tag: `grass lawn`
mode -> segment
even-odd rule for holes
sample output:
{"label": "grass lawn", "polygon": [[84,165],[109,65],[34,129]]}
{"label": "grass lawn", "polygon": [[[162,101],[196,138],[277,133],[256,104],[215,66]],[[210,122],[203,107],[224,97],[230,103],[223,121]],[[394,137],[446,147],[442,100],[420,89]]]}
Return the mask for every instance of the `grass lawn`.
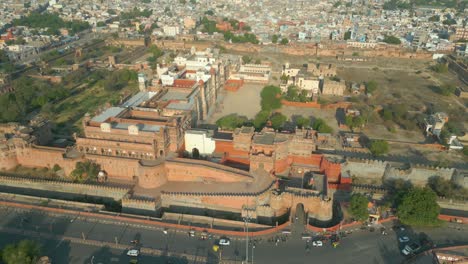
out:
{"label": "grass lawn", "polygon": [[98,82],[90,87],[85,87],[84,90],[63,100],[59,104],[54,105],[53,112],[51,119],[57,126],[55,132],[60,135],[70,135],[75,132],[82,132],[81,121],[86,113],[94,114],[96,110],[108,104],[114,105],[114,104],[118,103],[122,94],[136,93],[138,89],[137,82],[128,85],[118,92],[105,90]]}

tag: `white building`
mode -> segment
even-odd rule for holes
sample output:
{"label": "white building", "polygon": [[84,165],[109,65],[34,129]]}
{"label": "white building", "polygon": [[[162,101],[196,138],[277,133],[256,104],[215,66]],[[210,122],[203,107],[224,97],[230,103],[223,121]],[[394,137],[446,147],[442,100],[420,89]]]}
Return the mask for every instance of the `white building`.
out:
{"label": "white building", "polygon": [[164,26],[163,29],[164,35],[174,37],[180,33],[180,28],[177,26]]}
{"label": "white building", "polygon": [[193,155],[195,151],[199,150],[198,151],[200,155],[209,155],[213,153],[215,149],[216,145],[215,141],[212,137],[214,132],[210,130],[187,130],[184,135],[185,143],[185,151]]}

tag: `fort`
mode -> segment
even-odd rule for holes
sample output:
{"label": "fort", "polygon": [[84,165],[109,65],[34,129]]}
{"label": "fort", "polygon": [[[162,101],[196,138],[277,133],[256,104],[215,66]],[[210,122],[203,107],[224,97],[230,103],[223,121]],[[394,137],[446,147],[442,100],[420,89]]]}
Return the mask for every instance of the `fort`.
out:
{"label": "fort", "polygon": [[[380,184],[387,179],[397,178],[411,181],[417,185],[425,185],[429,177],[438,176],[450,180],[460,179],[455,169],[422,167],[413,165],[407,167],[396,167],[385,161],[357,160],[317,153],[320,134],[311,129],[297,129],[287,132],[279,132],[267,127],[258,132],[252,127],[243,126],[232,131],[196,128],[212,113],[230,68],[229,62],[216,57],[210,50],[199,52],[192,48],[188,57],[175,56],[173,65],[157,64],[157,73],[152,80],[147,80],[144,74],[139,75],[140,92],[121,103],[98,112],[85,115],[82,121],[82,133],[73,135],[75,145],[65,148],[51,147],[52,136],[50,123],[44,119],[33,120],[29,125],[9,124],[0,126],[0,171],[8,171],[20,166],[35,168],[59,169],[63,176],[60,182],[29,177],[0,176],[0,185],[14,188],[28,188],[40,191],[60,192],[109,198],[121,202],[124,211],[161,216],[168,213],[204,216],[212,215],[239,220],[247,216],[262,224],[284,223],[294,214],[298,206],[302,206],[309,220],[326,224],[333,220],[333,195],[336,190],[350,190],[353,178],[373,184]],[[78,162],[91,161],[99,165],[108,182],[100,183],[72,183],[72,174]],[[349,107],[342,104],[307,106],[324,108]]]}

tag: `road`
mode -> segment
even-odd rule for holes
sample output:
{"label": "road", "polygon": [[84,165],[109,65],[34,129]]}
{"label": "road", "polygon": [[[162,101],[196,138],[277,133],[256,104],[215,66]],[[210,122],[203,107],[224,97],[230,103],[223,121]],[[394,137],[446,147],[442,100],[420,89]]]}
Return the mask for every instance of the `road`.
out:
{"label": "road", "polygon": [[[197,238],[190,238],[185,231],[170,230],[166,236],[160,229],[154,227],[130,225],[126,223],[105,222],[97,222],[93,219],[82,218],[78,215],[46,215],[42,212],[34,211],[16,211],[11,208],[0,208],[0,246],[25,237],[21,233],[4,235],[6,230],[24,230],[25,235],[34,239],[42,236],[40,240],[44,247],[45,254],[50,255],[55,263],[70,263],[89,264],[94,255],[93,263],[128,263],[129,259],[125,254],[127,249],[134,246],[129,242],[136,239],[140,242],[139,247],[159,250],[166,252],[181,254],[185,253],[196,258],[188,259],[173,258],[171,263],[210,263],[219,263],[219,255],[211,250],[215,240],[201,240]],[[325,243],[323,247],[317,248],[311,247],[309,251],[306,250],[306,241],[301,239],[303,229],[300,218],[291,227],[292,233],[285,242],[268,242],[268,238],[263,238],[255,243],[255,248],[249,247],[249,264],[254,253],[254,263],[304,263],[315,260],[319,263],[332,263],[338,259],[343,263],[401,263],[405,258],[399,253],[401,246],[397,241],[397,234],[389,230],[389,235],[383,236],[379,232],[357,231],[342,239],[342,243],[336,248],[331,247],[329,243]],[[468,244],[468,227],[461,230],[445,227],[445,228],[408,230],[410,237],[415,237],[425,233],[437,246]],[[245,242],[243,238],[236,239],[232,238],[230,246],[225,246],[222,250],[222,260],[228,259],[230,263],[241,263],[245,258]],[[139,263],[167,263],[163,257],[142,254]],[[86,245],[78,242],[84,238],[88,241],[96,241],[119,245],[119,248],[105,247],[98,245]],[[62,236],[74,238],[75,242],[58,238],[50,239],[46,235]]]}

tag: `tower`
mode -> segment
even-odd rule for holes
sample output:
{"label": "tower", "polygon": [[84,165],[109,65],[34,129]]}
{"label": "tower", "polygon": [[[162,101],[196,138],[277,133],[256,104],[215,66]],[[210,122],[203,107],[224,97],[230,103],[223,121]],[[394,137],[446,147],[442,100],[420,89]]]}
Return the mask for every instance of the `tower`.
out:
{"label": "tower", "polygon": [[146,77],[144,73],[138,73],[138,77],[139,89],[141,91],[146,91]]}

